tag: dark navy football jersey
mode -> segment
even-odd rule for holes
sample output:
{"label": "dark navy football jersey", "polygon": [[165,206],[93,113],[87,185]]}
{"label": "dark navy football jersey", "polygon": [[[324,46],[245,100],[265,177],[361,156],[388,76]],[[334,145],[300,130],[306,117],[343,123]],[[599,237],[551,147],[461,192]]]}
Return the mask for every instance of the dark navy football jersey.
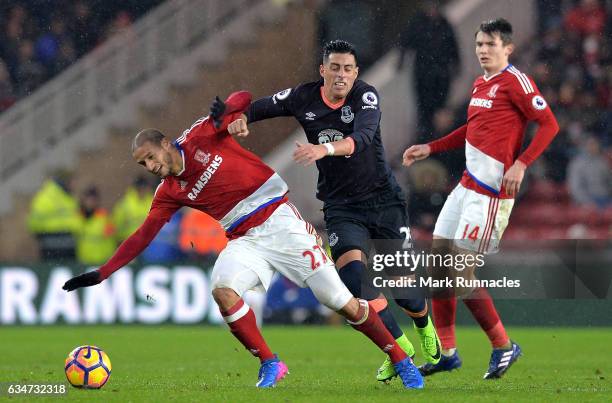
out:
{"label": "dark navy football jersey", "polygon": [[324,99],[322,93],[323,79],[318,81],[302,84],[294,88],[288,88],[271,96],[260,99],[251,104],[246,113],[249,123],[280,116],[292,116],[297,119],[305,131],[308,141],[313,144],[322,144],[350,137],[354,140],[355,150],[351,156],[338,156],[324,157],[316,162],[319,173],[317,189],[317,197],[327,205],[339,203],[349,203],[362,201],[371,198],[378,191],[397,189],[397,183],[386,161],[380,131],[381,114],[378,94],[375,88],[360,80],[356,80],[343,103],[333,105]]}

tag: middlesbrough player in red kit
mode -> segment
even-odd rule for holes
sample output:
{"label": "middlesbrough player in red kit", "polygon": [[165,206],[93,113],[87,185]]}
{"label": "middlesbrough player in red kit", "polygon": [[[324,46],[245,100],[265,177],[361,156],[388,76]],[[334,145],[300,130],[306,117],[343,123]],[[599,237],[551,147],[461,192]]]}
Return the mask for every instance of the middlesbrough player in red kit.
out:
{"label": "middlesbrough player in red kit", "polygon": [[354,298],[341,281],[330,258],[326,254],[314,229],[287,200],[288,187],[282,178],[256,156],[240,146],[227,131],[227,125],[238,118],[251,103],[249,92],[238,92],[230,95],[225,104],[217,98],[211,108],[211,115],[199,119],[173,143],[156,129],[146,129],[136,134],[132,146],[132,155],[135,161],[162,179],[155,193],[150,212],[141,227],[123,242],[109,261],[96,270],[70,279],[63,287],[67,291],[98,284],[139,255],[176,211],[184,205],[205,212],[220,222],[230,240],[215,262],[212,274],[212,293],[231,332],[261,363],[256,387],[272,387],[288,373],[288,368],[269,348],[257,326],[254,313],[241,299],[245,291],[253,289],[267,289],[276,270],[301,287],[309,286],[320,302],[343,315],[353,327],[363,333],[390,357],[406,388],[423,388],[423,380],[419,372],[385,327],[375,310],[371,309],[367,301]]}
{"label": "middlesbrough player in red kit", "polygon": [[[426,144],[410,146],[403,155],[403,164],[407,166],[432,154],[465,147],[466,167],[460,182],[448,197],[438,217],[433,234],[433,252],[445,254],[446,252],[487,254],[496,252],[527,167],[542,153],[560,129],[554,116],[532,79],[508,62],[513,49],[511,24],[502,18],[482,23],[476,34],[476,55],[485,74],[475,80],[469,105],[467,123],[444,137]],[[419,368],[423,375],[460,368],[461,361],[456,350],[455,331],[456,292],[464,292],[464,302],[491,341],[493,352],[484,379],[500,378],[521,354],[521,348],[508,337],[490,296],[484,287],[464,290],[454,289],[455,293],[434,294],[432,301],[434,320],[443,347],[442,358],[438,364],[425,364]],[[535,121],[539,127],[528,147],[521,153],[526,125],[530,121]],[[465,278],[473,277],[473,267],[460,274]]]}

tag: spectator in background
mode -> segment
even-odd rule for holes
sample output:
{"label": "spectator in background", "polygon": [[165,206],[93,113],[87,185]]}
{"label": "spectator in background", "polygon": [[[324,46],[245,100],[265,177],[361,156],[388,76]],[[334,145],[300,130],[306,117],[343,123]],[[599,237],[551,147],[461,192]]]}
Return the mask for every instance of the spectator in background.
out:
{"label": "spectator in background", "polygon": [[[433,139],[440,138],[451,131],[465,120],[455,114],[451,108],[447,108],[445,107],[437,110],[433,118]],[[446,168],[447,173],[453,181],[459,181],[465,165],[465,154],[463,150],[453,150],[443,154],[433,156],[433,158],[441,162]]]}
{"label": "spectator in background", "polygon": [[583,37],[593,34],[597,35],[601,35],[604,31],[606,20],[606,11],[599,0],[581,0],[578,5],[577,5],[566,14],[564,21],[564,26],[567,31],[574,32]]}
{"label": "spectator in background", "polygon": [[17,68],[19,64],[19,52],[21,40],[23,39],[23,23],[17,18],[11,18],[13,19],[8,19],[4,28],[2,37],[0,41],[0,57],[6,62],[12,80],[16,83],[17,77]]}
{"label": "spectator in background", "polygon": [[612,176],[610,172],[610,165],[601,150],[600,143],[596,137],[590,135],[585,142],[582,152],[575,157],[570,163],[568,169],[568,178],[570,193],[572,198],[575,203],[584,206],[595,205],[600,208],[604,208],[610,205],[612,192]]}
{"label": "spectator in background", "polygon": [[52,65],[50,73],[54,75],[58,74],[76,61],[76,53],[74,48],[70,42],[63,42],[60,46],[59,51]]}
{"label": "spectator in background", "polygon": [[183,253],[194,258],[202,256],[216,257],[225,247],[228,241],[224,230],[219,223],[207,214],[203,212],[193,209],[188,209],[184,215],[180,225],[179,240],[180,247]]}
{"label": "spectator in background", "polygon": [[426,1],[423,11],[416,14],[400,37],[400,56],[398,69],[402,69],[406,51],[415,51],[414,78],[417,100],[418,134],[417,142],[426,142],[432,140],[433,125],[432,120],[437,109],[445,106],[451,83],[451,78],[457,76],[460,68],[460,64],[457,41],[452,26],[442,14],[438,0]]}
{"label": "spectator in background", "polygon": [[536,3],[538,18],[539,23],[537,25],[538,33],[542,34],[548,30],[559,25],[562,19],[562,6],[560,0],[537,0]]}
{"label": "spectator in background", "polygon": [[115,249],[116,245],[114,234],[114,228],[110,218],[105,209],[101,208],[100,195],[98,190],[94,185],[85,190],[82,195],[80,202],[81,223],[76,234],[77,247],[76,248],[78,262],[85,265],[101,265],[112,255]]}
{"label": "spectator in background", "polygon": [[78,231],[80,224],[80,218],[77,200],[72,195],[72,175],[65,171],[58,171],[52,178],[47,180],[33,198],[31,203],[30,210],[27,220],[29,230],[36,236],[39,246],[40,256],[43,261],[74,260],[75,256],[75,241],[74,234]]}
{"label": "spectator in background", "polygon": [[[94,0],[54,1],[28,0],[30,1],[11,2],[20,4],[8,5],[0,4],[0,58],[5,62],[10,75],[16,98],[27,96],[43,82],[59,73],[97,45],[99,40],[131,27],[135,17],[140,17],[162,2],[162,0],[128,0],[117,2]],[[19,54],[29,54],[30,43],[22,47],[22,40],[35,44],[34,56],[28,56],[24,62]],[[4,108],[0,104],[0,111]]]}
{"label": "spectator in background", "polygon": [[30,94],[44,82],[46,74],[44,67],[34,59],[34,44],[29,40],[24,40],[20,42],[19,53],[19,63],[16,71],[17,93],[20,98]]}
{"label": "spectator in background", "polygon": [[319,37],[322,44],[338,38],[342,38],[350,43],[359,44],[359,59],[360,66],[366,67],[372,64],[376,59],[376,46],[380,45],[377,38],[379,33],[375,31],[375,20],[377,12],[372,3],[362,1],[343,0],[329,1],[323,8],[320,13],[319,26]]}
{"label": "spectator in background", "polygon": [[98,35],[97,22],[94,17],[89,3],[83,0],[75,2],[73,9],[73,23],[71,26],[70,33],[71,37],[77,57],[81,57],[95,46],[98,40]]}
{"label": "spectator in background", "polygon": [[153,193],[150,183],[144,176],[140,175],[134,181],[132,186],[128,187],[124,195],[115,205],[113,211],[113,223],[116,229],[117,240],[121,242],[131,235],[144,221],[150,209],[153,197]]}
{"label": "spectator in background", "polygon": [[9,108],[15,101],[14,91],[10,75],[7,68],[5,63],[0,59],[0,112],[4,110]]}
{"label": "spectator in background", "polygon": [[108,25],[105,30],[103,36],[103,40],[107,40],[115,35],[121,34],[130,30],[132,23],[132,19],[130,15],[127,11],[120,11]]}
{"label": "spectator in background", "polygon": [[[35,45],[35,51],[37,60],[45,67],[48,77],[53,77],[66,66],[65,61],[60,63],[59,58],[65,58],[66,56],[62,55],[62,48],[68,47],[72,48],[71,40],[67,33],[64,21],[58,15],[52,18],[49,32],[45,33],[38,38]],[[74,60],[74,54],[71,59]]]}

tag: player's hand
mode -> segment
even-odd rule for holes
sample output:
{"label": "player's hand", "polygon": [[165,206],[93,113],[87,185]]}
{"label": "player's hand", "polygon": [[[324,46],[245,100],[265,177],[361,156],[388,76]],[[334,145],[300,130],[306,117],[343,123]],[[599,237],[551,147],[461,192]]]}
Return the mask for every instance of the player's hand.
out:
{"label": "player's hand", "polygon": [[240,137],[246,137],[250,133],[248,129],[246,116],[243,114],[241,117],[235,120],[228,125],[227,130],[229,134],[234,135]]}
{"label": "player's hand", "polygon": [[222,121],[222,117],[226,109],[225,103],[217,96],[216,96],[212,103],[210,107],[210,115],[213,119],[213,121],[215,128],[220,128]]}
{"label": "player's hand", "polygon": [[513,197],[517,195],[524,177],[526,166],[522,161],[516,160],[512,166],[508,170],[505,174],[503,178],[502,185],[508,195]]}
{"label": "player's hand", "polygon": [[78,288],[91,286],[99,284],[102,280],[99,271],[95,269],[95,271],[88,272],[72,278],[65,283],[62,288],[67,291],[72,291]]}
{"label": "player's hand", "polygon": [[421,144],[417,145],[414,145],[405,150],[403,157],[403,165],[407,167],[411,165],[416,161],[422,160],[426,158],[430,155],[431,151],[431,147],[426,144]]}
{"label": "player's hand", "polygon": [[302,144],[296,141],[296,149],[293,154],[293,158],[295,162],[304,166],[308,166],[314,163],[314,162],[327,156],[327,148],[322,145],[316,145],[308,143],[306,144]]}

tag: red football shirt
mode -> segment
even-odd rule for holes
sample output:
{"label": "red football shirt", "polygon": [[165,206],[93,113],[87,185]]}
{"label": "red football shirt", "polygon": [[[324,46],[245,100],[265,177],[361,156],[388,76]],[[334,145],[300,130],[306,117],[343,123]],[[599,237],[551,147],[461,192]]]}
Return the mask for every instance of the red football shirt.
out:
{"label": "red football shirt", "polygon": [[221,223],[230,239],[239,236],[250,229],[263,223],[286,198],[288,188],[283,179],[255,155],[241,147],[227,131],[227,125],[238,117],[247,108],[251,101],[249,92],[238,92],[231,95],[226,102],[227,110],[220,128],[215,128],[212,121],[207,117],[199,119],[173,143],[183,158],[183,171],[177,175],[164,178],[156,190],[150,211],[145,221],[138,230],[122,243],[110,260],[99,269],[103,279],[135,258],[150,242],[164,225],[179,208],[186,206],[205,212]]}
{"label": "red football shirt", "polygon": [[[512,65],[508,65],[503,71],[488,78],[482,76],[476,79],[472,88],[472,96],[469,103],[467,124],[461,127],[444,137],[429,143],[432,153],[465,146],[466,158],[466,167],[461,182],[463,186],[480,193],[502,198],[510,198],[502,187],[502,177],[517,159],[529,166],[544,150],[558,132],[558,125],[552,112],[531,78],[521,72]],[[523,142],[526,125],[530,120],[539,123],[539,129],[527,149],[519,155]]]}

